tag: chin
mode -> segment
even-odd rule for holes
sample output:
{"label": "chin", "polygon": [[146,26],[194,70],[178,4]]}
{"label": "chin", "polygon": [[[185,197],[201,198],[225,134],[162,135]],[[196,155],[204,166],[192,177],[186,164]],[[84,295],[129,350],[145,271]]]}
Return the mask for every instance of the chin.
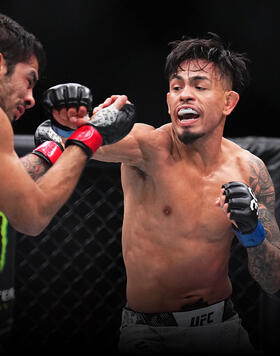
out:
{"label": "chin", "polygon": [[202,133],[196,133],[184,132],[180,134],[178,134],[178,138],[182,143],[186,144],[190,144],[194,142],[198,139],[204,136],[204,134]]}

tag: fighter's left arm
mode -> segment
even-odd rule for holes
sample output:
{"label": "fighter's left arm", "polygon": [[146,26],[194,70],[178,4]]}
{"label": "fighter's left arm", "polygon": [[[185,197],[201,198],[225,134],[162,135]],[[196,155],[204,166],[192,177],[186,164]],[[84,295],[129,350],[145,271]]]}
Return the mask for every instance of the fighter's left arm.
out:
{"label": "fighter's left arm", "polygon": [[247,248],[248,256],[248,267],[252,276],[266,292],[272,294],[276,292],[280,289],[280,234],[278,225],[275,216],[275,192],[272,180],[263,161],[257,157],[252,155],[249,160],[250,174],[250,181],[249,185],[255,194],[258,200],[258,218],[265,230],[265,237],[262,243],[254,247]]}

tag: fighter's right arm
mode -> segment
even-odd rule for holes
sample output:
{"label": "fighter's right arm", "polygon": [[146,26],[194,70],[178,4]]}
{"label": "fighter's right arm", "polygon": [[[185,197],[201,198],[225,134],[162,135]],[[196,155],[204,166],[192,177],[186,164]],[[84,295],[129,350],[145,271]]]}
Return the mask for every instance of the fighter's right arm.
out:
{"label": "fighter's right arm", "polygon": [[151,135],[155,128],[149,125],[140,123],[136,123],[133,128],[127,136],[120,141],[114,144],[105,146],[101,146],[94,154],[91,158],[100,161],[109,162],[122,163],[140,168],[142,167],[144,162],[147,157],[146,154],[148,154],[148,143],[151,142]]}
{"label": "fighter's right arm", "polygon": [[[147,159],[154,143],[151,135],[155,128],[149,125],[141,123],[136,123],[128,134],[123,139],[116,143],[110,145],[102,146],[97,150],[91,158],[97,160],[107,162],[123,163],[141,168],[145,159]],[[120,110],[125,104],[129,103],[125,95],[113,95],[108,98],[101,104],[93,110],[92,122],[94,125],[95,116],[98,112],[98,111],[113,105],[116,109]],[[69,118],[62,109],[61,111],[53,110],[53,119],[61,125],[74,128],[87,122],[88,119],[83,119],[75,118],[75,116]]]}

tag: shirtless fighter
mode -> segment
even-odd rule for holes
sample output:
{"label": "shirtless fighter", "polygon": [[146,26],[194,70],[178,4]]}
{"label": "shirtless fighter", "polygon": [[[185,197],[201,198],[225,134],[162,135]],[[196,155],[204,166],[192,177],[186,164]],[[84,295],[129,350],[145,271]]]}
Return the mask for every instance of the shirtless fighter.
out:
{"label": "shirtless fighter", "polygon": [[[29,155],[20,160],[14,150],[14,140],[12,124],[22,116],[27,109],[32,108],[35,104],[33,89],[45,64],[45,53],[41,44],[33,34],[29,33],[13,20],[7,16],[0,14],[0,154],[1,167],[0,172],[0,211],[4,213],[10,223],[16,230],[29,235],[37,235],[45,228],[56,213],[69,198],[75,187],[87,161],[99,146],[112,143],[124,137],[133,125],[133,116],[122,111],[122,105],[115,107],[113,114],[107,108],[102,111],[102,117],[108,115],[106,124],[98,128],[90,124],[81,126],[66,140],[65,151],[62,145],[49,137],[41,137],[42,144]],[[64,95],[78,97],[82,95],[88,98],[88,93],[82,85],[73,84],[71,88],[62,86]],[[74,109],[76,117],[82,114],[79,109],[72,108],[71,102],[67,109],[63,109],[68,117],[70,111]],[[51,166],[50,170],[35,183],[31,178],[42,175]],[[59,102],[59,98],[54,98]]]}
{"label": "shirtless fighter", "polygon": [[[240,90],[246,83],[247,74],[246,59],[242,55],[225,48],[218,36],[213,34],[206,38],[185,39],[174,43],[166,63],[166,72],[169,82],[167,102],[171,123],[158,128],[138,123],[124,139],[114,145],[98,148],[93,159],[111,162],[121,162],[122,185],[124,196],[124,215],[122,236],[123,252],[127,276],[127,303],[123,311],[120,341],[120,350],[131,354],[161,352],[209,352],[213,351],[238,353],[252,351],[247,334],[241,326],[239,317],[234,310],[230,298],[232,288],[228,273],[231,244],[234,236],[238,237],[248,253],[250,273],[267,293],[276,293],[280,287],[280,234],[274,215],[274,188],[264,163],[257,157],[222,136],[226,119],[238,103]],[[97,110],[111,104],[121,97],[111,96]],[[66,125],[66,119],[57,114],[56,119]],[[83,123],[82,119],[77,119],[76,125]],[[67,125],[75,125],[73,120]]]}

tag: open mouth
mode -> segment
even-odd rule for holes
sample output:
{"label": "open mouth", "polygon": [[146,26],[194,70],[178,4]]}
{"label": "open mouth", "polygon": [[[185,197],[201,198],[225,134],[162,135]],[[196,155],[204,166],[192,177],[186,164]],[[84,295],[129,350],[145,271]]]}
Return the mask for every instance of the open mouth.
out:
{"label": "open mouth", "polygon": [[199,116],[200,116],[198,112],[191,108],[181,108],[177,113],[179,119],[182,123],[187,122],[191,121],[189,120],[194,120],[199,118]]}

